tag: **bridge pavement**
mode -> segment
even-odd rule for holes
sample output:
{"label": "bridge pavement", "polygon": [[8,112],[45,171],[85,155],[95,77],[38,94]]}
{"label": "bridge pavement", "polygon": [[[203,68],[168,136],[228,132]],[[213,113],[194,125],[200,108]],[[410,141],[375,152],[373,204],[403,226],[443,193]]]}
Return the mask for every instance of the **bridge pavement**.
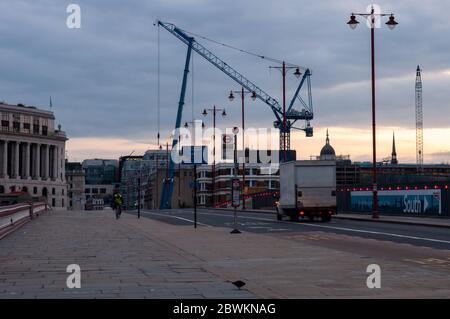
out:
{"label": "bridge pavement", "polygon": [[[201,226],[195,230],[190,224],[172,224],[142,217],[138,220],[135,215],[123,214],[121,219],[115,220],[111,211],[92,211],[88,212],[53,212],[41,216],[11,235],[0,241],[0,298],[256,298],[313,298],[346,297],[390,298],[394,297],[419,298],[433,297],[446,299],[450,294],[450,256],[448,251],[439,251],[428,247],[415,247],[405,244],[387,243],[376,240],[344,236],[349,245],[357,241],[360,247],[368,247],[365,251],[348,251],[331,246],[324,247],[304,238],[325,236],[319,231],[299,235],[294,232],[280,236],[246,232],[238,235],[229,235],[229,228]],[[404,251],[413,249],[427,255],[437,256],[434,263],[409,262],[406,257],[402,259],[383,258],[382,252],[395,249]],[[367,266],[373,263],[379,264],[382,270],[381,289],[370,289],[366,287]],[[66,267],[70,264],[78,264],[81,268],[81,289],[70,289],[66,287]],[[240,279],[247,283],[243,290],[238,290],[229,282]]]}
{"label": "bridge pavement", "polygon": [[[230,283],[203,268],[198,258],[179,249],[176,245],[156,235],[154,231],[162,225],[145,220],[140,220],[123,213],[121,219],[115,220],[112,211],[68,212],[49,212],[39,217],[12,234],[0,241],[0,298],[253,298],[252,294],[244,290],[238,290]],[[70,274],[65,272],[68,264],[78,264],[81,269],[81,289],[69,289],[66,285],[66,279]],[[138,223],[142,223],[142,227],[138,227]]]}

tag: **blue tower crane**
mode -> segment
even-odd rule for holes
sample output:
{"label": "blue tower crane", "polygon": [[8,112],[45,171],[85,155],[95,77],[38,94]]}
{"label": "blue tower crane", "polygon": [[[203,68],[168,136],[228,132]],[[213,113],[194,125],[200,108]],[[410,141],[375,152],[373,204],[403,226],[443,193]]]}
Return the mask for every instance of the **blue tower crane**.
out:
{"label": "blue tower crane", "polygon": [[[155,25],[162,27],[188,46],[186,58],[175,126],[175,130],[172,143],[172,149],[175,149],[178,142],[178,132],[180,128],[185,96],[186,90],[187,77],[189,72],[189,63],[192,50],[196,52],[205,59],[247,90],[254,93],[255,96],[269,106],[275,116],[274,127],[280,129],[280,137],[284,129],[283,122],[283,111],[278,101],[265,92],[240,73],[195,40],[195,38],[190,36],[184,31],[177,27],[173,24],[164,22],[158,20]],[[286,111],[286,135],[289,136],[290,132],[293,128],[305,131],[307,137],[313,136],[313,129],[309,123],[313,118],[313,113],[311,87],[310,79],[311,75],[310,68],[305,68],[302,78]],[[174,164],[172,158],[169,159],[168,175],[164,182],[160,204],[160,209],[167,209],[171,207],[171,197],[173,192]],[[306,81],[309,99],[305,102],[299,94]],[[292,125],[299,120],[305,120],[305,127],[298,128]],[[294,109],[294,104],[298,99],[303,107],[301,110]],[[287,143],[290,144],[290,138],[288,137]]]}

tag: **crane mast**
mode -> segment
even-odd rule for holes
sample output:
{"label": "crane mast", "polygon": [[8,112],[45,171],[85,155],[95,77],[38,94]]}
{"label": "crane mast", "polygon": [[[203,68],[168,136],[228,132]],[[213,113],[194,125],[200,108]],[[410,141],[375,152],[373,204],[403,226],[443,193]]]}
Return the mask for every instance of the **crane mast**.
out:
{"label": "crane mast", "polygon": [[423,171],[423,120],[422,97],[422,87],[421,74],[421,70],[418,65],[416,70],[415,93],[415,106],[416,128],[416,157],[417,169],[419,173]]}
{"label": "crane mast", "polygon": [[[269,106],[275,116],[274,127],[280,129],[280,150],[285,149],[290,150],[290,131],[293,128],[305,131],[307,137],[313,136],[313,129],[310,124],[313,117],[311,86],[310,80],[311,72],[308,68],[304,69],[302,78],[298,86],[286,112],[286,125],[284,130],[283,119],[283,111],[277,100],[272,97],[240,73],[195,40],[195,38],[190,36],[173,24],[160,21],[156,21],[154,25],[161,26],[166,30],[188,46],[188,50],[183,77],[182,85],[175,128],[177,133],[180,127],[186,88],[187,75],[189,71],[189,60],[191,51],[194,51],[247,90],[254,93],[255,96]],[[171,197],[173,189],[173,172],[174,164],[171,158],[168,169],[168,176],[164,182],[163,189],[161,196],[160,209],[170,208],[171,204]],[[306,102],[302,99],[299,93],[306,82],[308,93],[308,98]],[[304,120],[306,124],[301,128],[293,127],[294,123],[299,120]],[[179,141],[175,132],[172,144],[172,149],[174,149]],[[303,108],[299,110],[294,109],[294,103],[299,100]],[[282,140],[286,140],[286,146],[282,145]],[[286,139],[281,137],[286,134]]]}

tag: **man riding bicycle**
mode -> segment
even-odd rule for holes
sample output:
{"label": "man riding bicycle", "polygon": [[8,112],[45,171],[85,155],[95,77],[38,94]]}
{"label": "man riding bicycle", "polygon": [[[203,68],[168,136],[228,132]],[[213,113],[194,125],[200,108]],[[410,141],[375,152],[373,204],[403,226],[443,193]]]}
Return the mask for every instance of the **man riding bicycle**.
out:
{"label": "man riding bicycle", "polygon": [[120,193],[119,192],[115,192],[113,196],[113,209],[115,210],[116,214],[116,219],[118,219],[120,217],[122,208],[123,200],[123,199]]}

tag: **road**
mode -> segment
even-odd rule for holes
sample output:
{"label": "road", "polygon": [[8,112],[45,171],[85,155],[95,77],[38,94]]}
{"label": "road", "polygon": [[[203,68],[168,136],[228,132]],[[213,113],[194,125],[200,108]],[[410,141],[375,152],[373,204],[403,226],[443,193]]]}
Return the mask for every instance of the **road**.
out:
{"label": "road", "polygon": [[[334,219],[328,223],[302,221],[298,222],[282,221],[277,221],[273,215],[265,213],[246,212],[238,211],[238,228],[242,231],[257,233],[264,233],[274,236],[286,236],[292,239],[296,236],[304,236],[308,239],[318,241],[333,238],[348,247],[353,246],[352,240],[375,240],[399,244],[406,244],[442,250],[450,250],[450,229],[425,226],[382,223]],[[174,209],[163,211],[142,211],[141,216],[176,225],[194,225],[194,213],[192,209]],[[199,209],[197,213],[197,219],[199,227],[220,227],[233,228],[233,213],[229,211],[219,210]]]}

